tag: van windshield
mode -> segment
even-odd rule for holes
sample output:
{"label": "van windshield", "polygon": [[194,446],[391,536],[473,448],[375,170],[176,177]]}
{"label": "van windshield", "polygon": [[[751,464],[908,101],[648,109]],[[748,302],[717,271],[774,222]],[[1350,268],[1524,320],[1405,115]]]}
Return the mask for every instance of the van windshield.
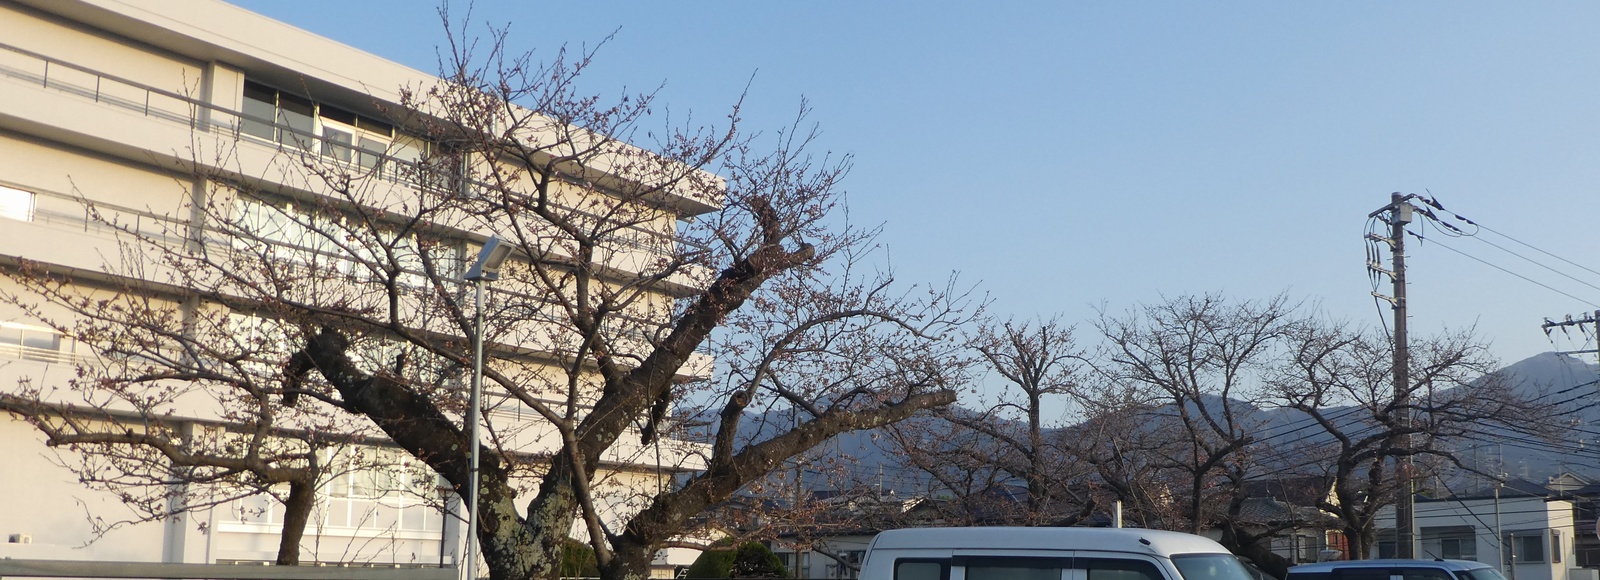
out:
{"label": "van windshield", "polygon": [[1219,553],[1172,555],[1171,560],[1185,580],[1252,580],[1252,576],[1233,554]]}

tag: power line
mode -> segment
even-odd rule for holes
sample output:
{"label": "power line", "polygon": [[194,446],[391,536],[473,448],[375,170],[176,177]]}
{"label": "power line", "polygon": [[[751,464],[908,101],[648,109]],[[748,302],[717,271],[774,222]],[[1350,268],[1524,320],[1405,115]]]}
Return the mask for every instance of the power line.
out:
{"label": "power line", "polygon": [[[1430,196],[1418,196],[1423,203],[1442,212],[1448,213],[1456,219],[1472,226],[1477,229],[1488,231],[1523,246],[1570,265],[1596,275],[1600,275],[1600,271],[1592,269],[1528,243],[1502,232],[1445,209],[1429,192]],[[1479,237],[1475,234],[1469,234],[1462,230],[1446,223],[1431,211],[1424,211],[1423,214],[1446,228],[1446,234],[1455,237],[1464,236]]]}
{"label": "power line", "polygon": [[1563,277],[1596,290],[1600,290],[1600,286],[1595,285],[1571,275],[1556,269],[1546,264],[1531,259],[1477,236],[1468,236],[1485,244],[1489,245],[1514,256],[1541,267]]}
{"label": "power line", "polygon": [[[1560,290],[1507,269],[1442,243],[1435,241],[1435,245],[1453,252],[1515,277],[1557,293],[1582,303],[1598,308],[1600,305]],[[1424,238],[1408,230],[1407,232],[1420,240]]]}

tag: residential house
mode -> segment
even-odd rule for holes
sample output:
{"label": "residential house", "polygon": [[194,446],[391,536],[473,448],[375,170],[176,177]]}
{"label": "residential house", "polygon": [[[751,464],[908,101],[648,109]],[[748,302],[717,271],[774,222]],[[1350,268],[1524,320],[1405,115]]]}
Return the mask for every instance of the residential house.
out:
{"label": "residential house", "polygon": [[[1247,481],[1244,486],[1245,497],[1240,509],[1239,519],[1250,533],[1269,535],[1271,551],[1287,560],[1291,565],[1343,557],[1348,551],[1344,537],[1335,518],[1318,507],[1331,493],[1332,479],[1320,476],[1278,478]],[[1221,534],[1213,530],[1204,534],[1215,539]]]}
{"label": "residential house", "polygon": [[[1515,580],[1567,580],[1574,577],[1573,569],[1578,567],[1575,548],[1575,506],[1570,497],[1536,482],[1514,479],[1497,486],[1488,486],[1442,499],[1419,497],[1415,505],[1415,517],[1420,548],[1419,557],[1471,560],[1498,564],[1506,577]],[[1394,511],[1391,507],[1380,514],[1377,557],[1395,557]]]}

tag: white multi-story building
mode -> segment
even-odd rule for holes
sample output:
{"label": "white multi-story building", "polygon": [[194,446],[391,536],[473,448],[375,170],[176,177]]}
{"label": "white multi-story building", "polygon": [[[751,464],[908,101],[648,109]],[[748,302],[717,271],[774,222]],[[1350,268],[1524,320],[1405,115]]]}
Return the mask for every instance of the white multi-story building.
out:
{"label": "white multi-story building", "polygon": [[[128,266],[127,239],[227,248],[238,242],[213,238],[190,202],[230,204],[240,224],[261,223],[260,239],[312,254],[338,253],[336,248],[297,247],[296,224],[275,223],[270,211],[252,219],[261,204],[313,204],[324,191],[298,158],[350,168],[403,197],[425,179],[401,169],[424,158],[433,145],[405,123],[426,115],[403,115],[403,88],[425,91],[440,79],[215,0],[0,0],[0,216],[0,265],[13,269],[23,259],[109,289],[119,284],[106,265]],[[0,557],[206,563],[272,561],[277,547],[277,499],[258,495],[174,518],[112,529],[100,538],[92,519],[109,522],[132,517],[117,495],[86,490],[30,425],[0,413],[0,488],[12,499],[0,503]],[[392,469],[381,473],[351,472],[325,478],[302,550],[302,561],[410,565],[454,565],[462,543],[459,519],[416,497],[382,491],[408,488],[426,496],[437,483],[422,471]],[[0,391],[23,385],[48,390],[72,380],[79,365],[94,365],[99,356],[13,305],[0,309]],[[606,468],[623,487],[666,485],[684,454],[657,449],[613,449]],[[630,225],[640,237],[671,240],[678,220],[717,209],[717,200],[667,190],[650,198],[660,219]],[[464,220],[429,224],[431,234],[457,247],[461,263],[471,258],[494,224]],[[250,182],[253,192],[271,197],[225,197],[205,176],[225,173]],[[527,413],[528,429],[504,437],[524,441],[516,451],[538,454],[550,435]],[[693,276],[660,281],[650,302],[659,306],[695,287]],[[619,272],[652,259],[648,249],[616,250],[603,257]],[[564,191],[575,199],[601,195],[606,176],[587,173]],[[404,467],[409,458],[377,441],[366,454]],[[188,407],[195,425],[226,427],[226,420],[200,407]],[[547,344],[499,345],[532,361]],[[711,360],[701,354],[681,379],[708,374]],[[501,401],[490,415],[517,421],[519,407]],[[237,314],[240,332],[253,332],[248,313]],[[616,510],[636,504],[619,499]],[[43,316],[61,315],[46,305]]]}

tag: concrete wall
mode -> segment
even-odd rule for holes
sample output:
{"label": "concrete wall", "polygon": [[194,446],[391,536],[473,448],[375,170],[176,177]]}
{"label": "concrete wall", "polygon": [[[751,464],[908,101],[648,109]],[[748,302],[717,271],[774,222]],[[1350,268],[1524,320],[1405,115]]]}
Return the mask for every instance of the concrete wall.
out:
{"label": "concrete wall", "polygon": [[[160,523],[146,523],[114,530],[98,541],[88,543],[96,534],[89,518],[93,515],[107,524],[136,516],[114,494],[91,492],[79,484],[72,472],[55,464],[54,450],[48,449],[32,426],[0,413],[0,467],[0,489],[6,490],[8,499],[0,508],[0,558],[162,562],[165,527]],[[11,535],[26,536],[27,543],[10,543]]]}

